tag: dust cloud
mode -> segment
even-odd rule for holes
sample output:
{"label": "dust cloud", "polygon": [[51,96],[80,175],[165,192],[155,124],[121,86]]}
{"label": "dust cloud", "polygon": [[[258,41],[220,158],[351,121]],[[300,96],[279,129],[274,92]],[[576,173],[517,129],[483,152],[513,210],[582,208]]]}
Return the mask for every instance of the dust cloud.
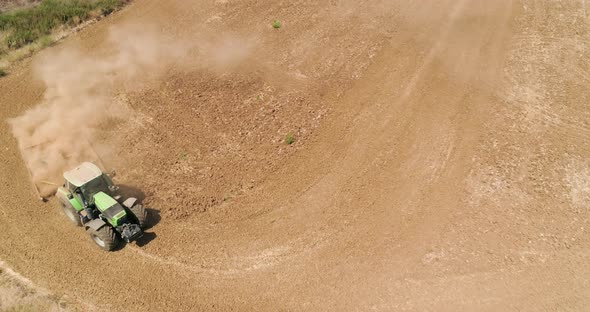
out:
{"label": "dust cloud", "polygon": [[140,86],[151,79],[157,79],[167,69],[187,56],[188,48],[183,44],[169,40],[153,29],[145,26],[128,25],[110,29],[108,38],[107,51],[97,56],[91,56],[74,49],[66,49],[59,51],[49,51],[35,65],[34,72],[46,87],[43,99],[39,105],[27,111],[21,116],[8,120],[23,155],[24,160],[30,169],[33,181],[39,188],[42,196],[47,196],[53,193],[56,189],[63,171],[71,168],[83,161],[96,161],[97,156],[90,144],[96,131],[103,122],[109,118],[122,118],[131,113],[112,99],[117,90]]}
{"label": "dust cloud", "polygon": [[250,60],[254,46],[254,38],[244,38],[236,34],[224,34],[214,38],[200,38],[198,41],[199,43],[195,50],[198,54],[196,66],[210,70],[219,74],[223,74],[224,72],[231,71]]}

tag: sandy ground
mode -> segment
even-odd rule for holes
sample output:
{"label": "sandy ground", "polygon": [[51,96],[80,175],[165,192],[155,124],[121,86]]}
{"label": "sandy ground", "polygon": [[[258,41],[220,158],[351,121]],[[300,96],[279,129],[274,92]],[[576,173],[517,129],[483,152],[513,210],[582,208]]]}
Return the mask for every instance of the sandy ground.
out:
{"label": "sandy ground", "polygon": [[[4,190],[0,204],[0,260],[59,299],[63,295],[83,309],[146,311],[244,310],[389,311],[584,311],[590,303],[589,227],[590,175],[589,50],[589,22],[585,1],[486,1],[480,0],[372,1],[163,1],[143,0],[83,31],[53,49],[77,48],[99,56],[108,28],[134,22],[154,25],[169,37],[202,44],[224,36],[249,47],[248,60],[229,70],[179,64],[147,88],[125,91],[123,102],[135,112],[130,120],[100,134],[102,143],[112,147],[106,161],[119,169],[119,182],[143,192],[158,221],[144,241],[111,253],[100,252],[80,229],[70,226],[53,201],[38,203],[8,124],[0,126],[0,184]],[[0,120],[18,116],[41,101],[44,89],[32,72],[34,60],[27,60],[11,75],[0,80]],[[289,131],[297,138],[292,146],[281,143]],[[270,28],[272,19],[282,20],[281,30]]]}
{"label": "sandy ground", "polygon": [[0,262],[0,310],[16,312],[25,311],[64,311],[68,309],[66,299],[53,297],[48,291],[37,286],[29,280],[14,271],[8,267],[2,262]]}

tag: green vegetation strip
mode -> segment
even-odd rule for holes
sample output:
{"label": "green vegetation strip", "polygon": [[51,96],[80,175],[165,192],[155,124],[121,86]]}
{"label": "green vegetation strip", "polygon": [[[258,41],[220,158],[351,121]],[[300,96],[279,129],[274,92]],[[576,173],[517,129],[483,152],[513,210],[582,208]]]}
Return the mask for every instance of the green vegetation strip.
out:
{"label": "green vegetation strip", "polygon": [[38,6],[0,14],[0,38],[4,38],[0,45],[0,54],[7,53],[9,49],[17,49],[22,47],[48,35],[58,27],[63,25],[74,26],[90,18],[107,15],[121,7],[129,1],[127,0],[43,0]]}

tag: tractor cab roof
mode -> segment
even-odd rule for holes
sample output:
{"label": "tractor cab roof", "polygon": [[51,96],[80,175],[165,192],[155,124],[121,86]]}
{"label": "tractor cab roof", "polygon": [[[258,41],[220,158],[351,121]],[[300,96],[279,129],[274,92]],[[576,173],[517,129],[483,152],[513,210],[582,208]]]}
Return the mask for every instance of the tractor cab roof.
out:
{"label": "tractor cab roof", "polygon": [[68,182],[77,187],[80,187],[89,182],[102,175],[102,171],[95,165],[89,162],[85,162],[73,169],[64,173],[64,177]]}

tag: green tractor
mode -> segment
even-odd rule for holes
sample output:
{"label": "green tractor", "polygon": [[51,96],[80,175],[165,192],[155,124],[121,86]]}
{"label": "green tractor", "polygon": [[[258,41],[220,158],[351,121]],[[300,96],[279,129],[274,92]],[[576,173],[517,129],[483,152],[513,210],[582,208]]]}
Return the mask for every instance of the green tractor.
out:
{"label": "green tractor", "polygon": [[104,173],[94,164],[86,162],[73,169],[64,173],[65,182],[57,191],[56,195],[59,204],[70,221],[77,226],[83,226],[94,242],[103,250],[110,251],[117,247],[121,239],[128,243],[137,239],[143,235],[142,229],[147,225],[147,212],[137,199],[132,197],[123,200],[117,193],[119,189],[112,181],[111,175]]}

